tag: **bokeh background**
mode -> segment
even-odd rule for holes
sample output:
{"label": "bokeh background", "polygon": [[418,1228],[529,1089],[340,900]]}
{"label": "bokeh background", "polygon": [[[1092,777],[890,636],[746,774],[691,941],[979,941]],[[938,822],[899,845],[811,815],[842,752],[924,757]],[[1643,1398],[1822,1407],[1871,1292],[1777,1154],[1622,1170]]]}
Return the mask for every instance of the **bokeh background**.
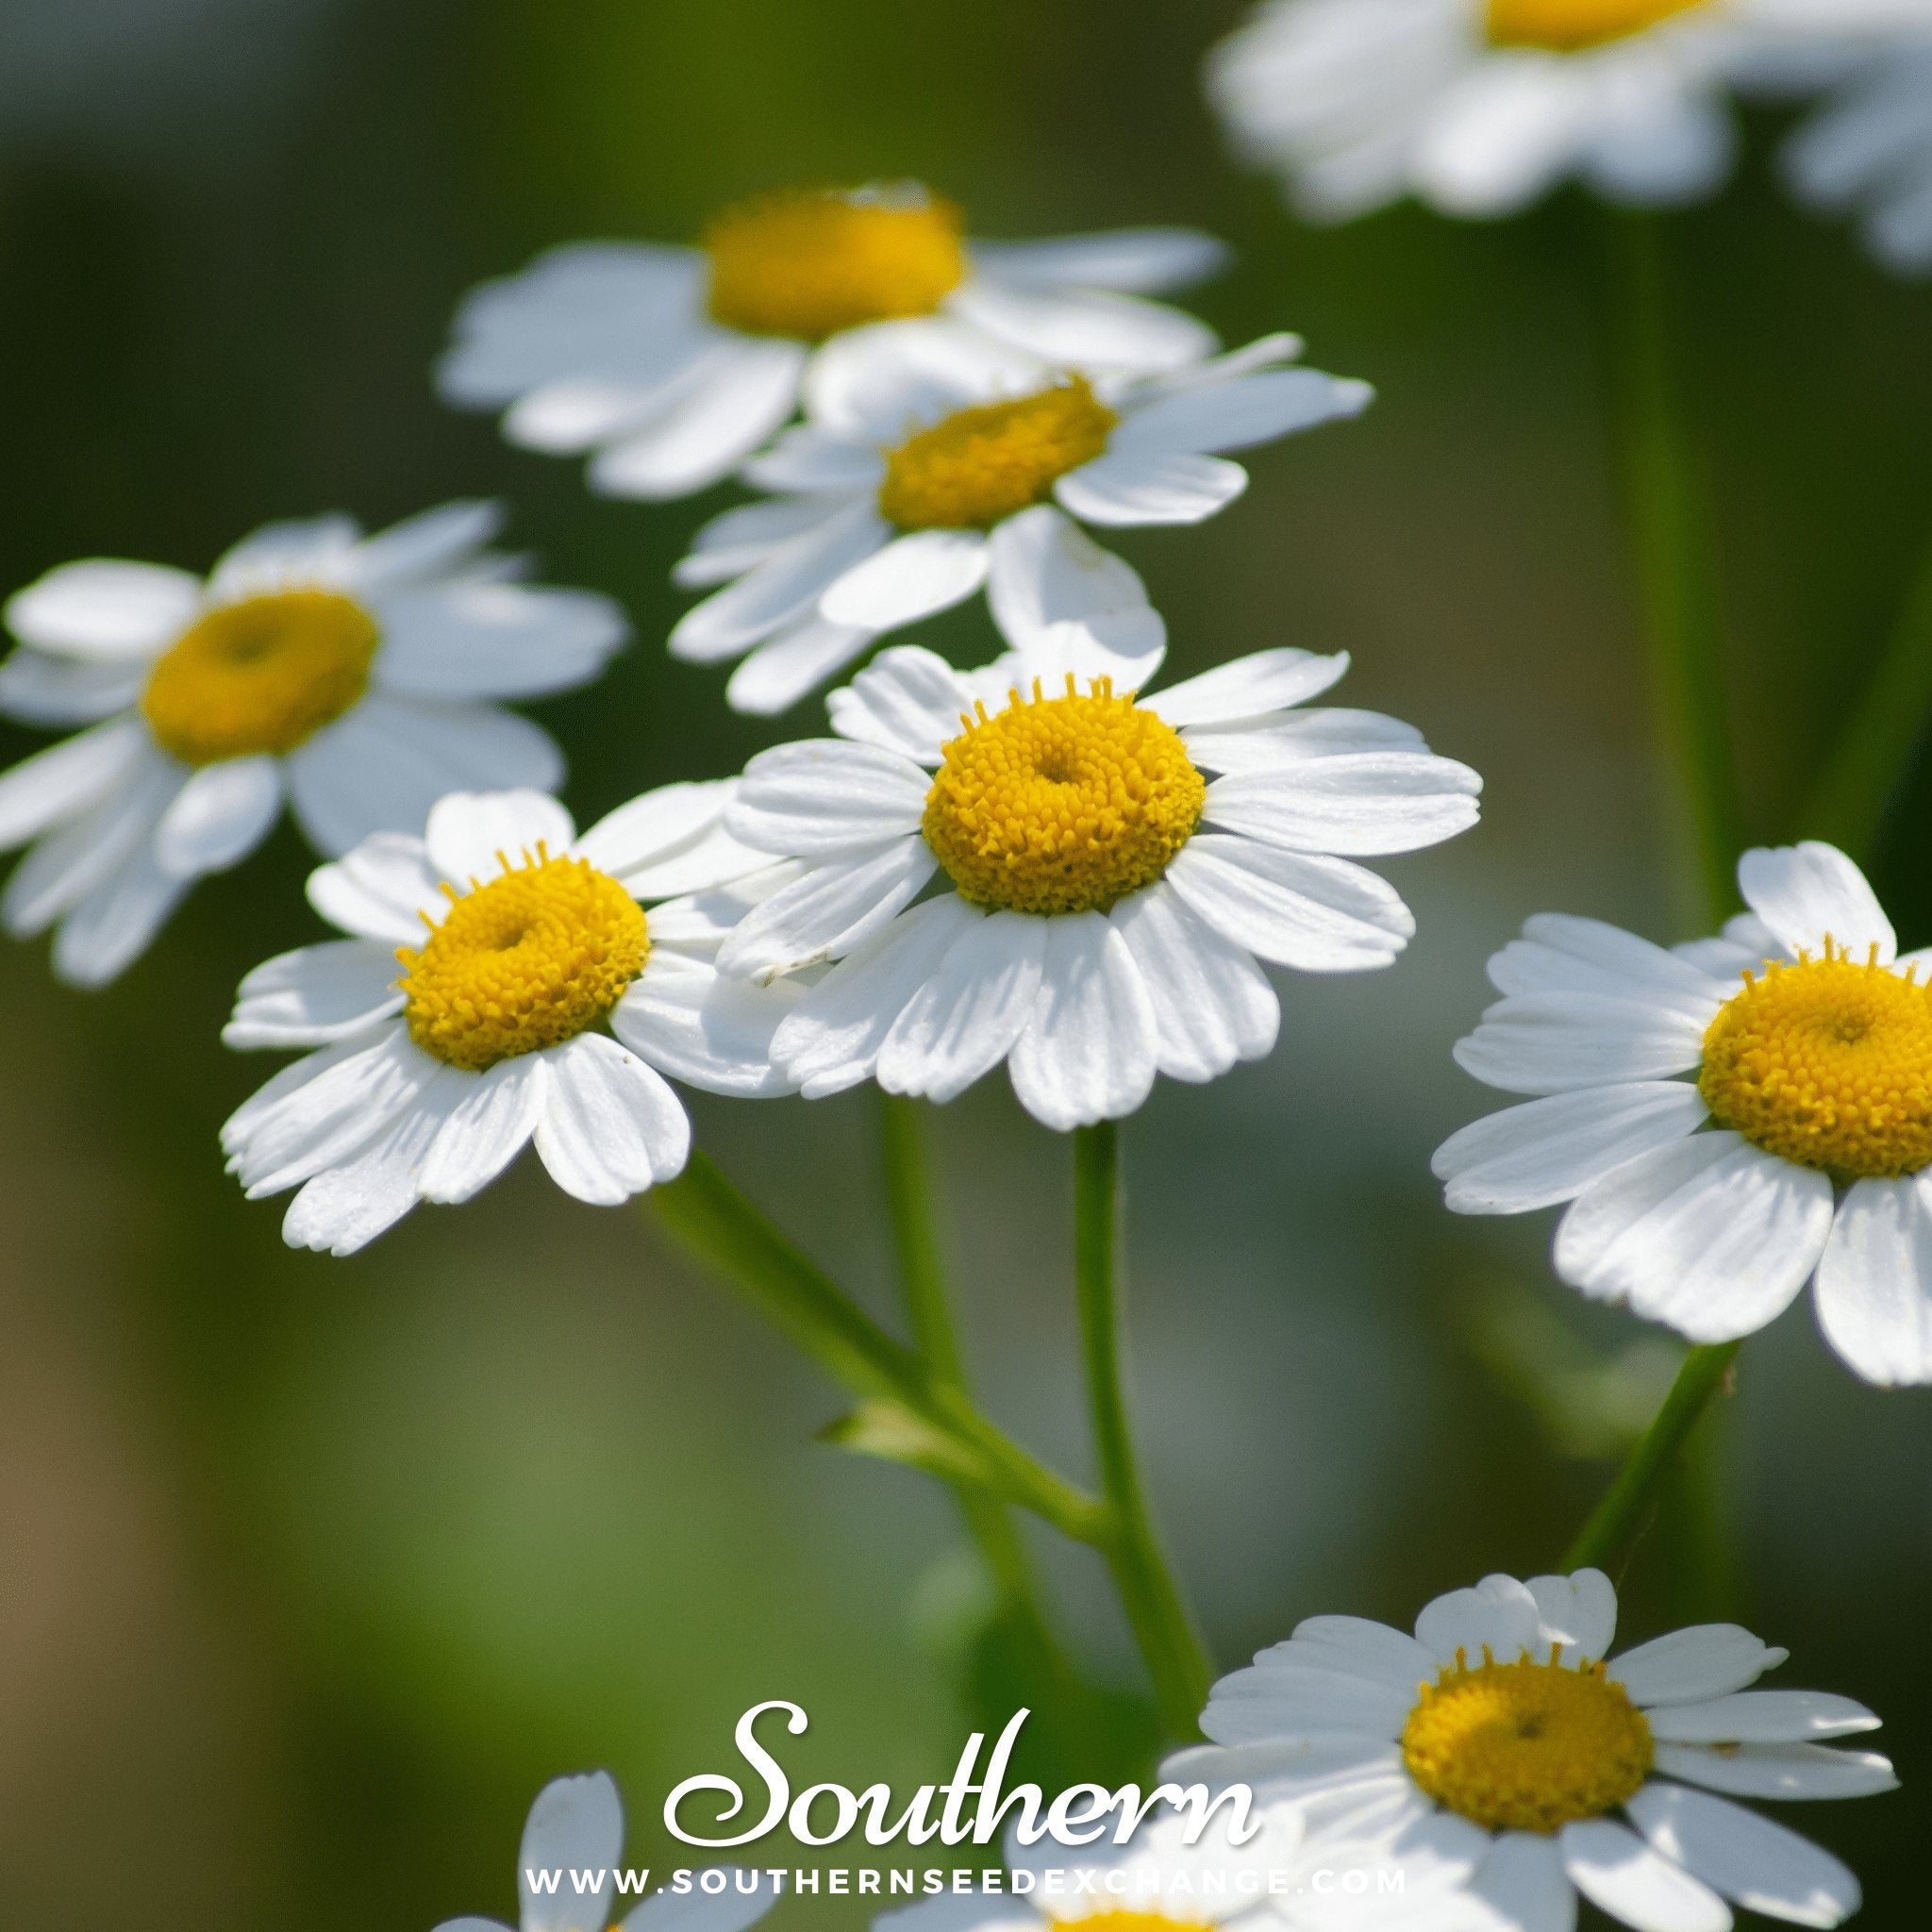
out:
{"label": "bokeh background", "polygon": [[[503,494],[548,577],[622,597],[638,639],[601,687],[539,708],[573,753],[568,799],[583,821],[655,782],[719,774],[816,712],[769,726],[726,714],[717,674],[670,663],[668,568],[711,502],[655,508],[592,499],[574,465],[520,454],[434,403],[426,375],[460,291],[561,239],[688,236],[719,201],[774,184],[918,175],[960,200],[989,236],[1183,221],[1226,235],[1241,264],[1198,302],[1231,340],[1292,325],[1320,364],[1379,386],[1370,416],[1258,454],[1249,496],[1204,529],[1122,537],[1171,622],[1176,672],[1277,642],[1356,654],[1342,701],[1395,710],[1488,777],[1485,823],[1453,846],[1389,866],[1420,914],[1421,939],[1387,976],[1286,984],[1280,1049],[1206,1091],[1164,1086],[1128,1128],[1135,1379],[1148,1462],[1172,1546],[1224,1664],[1328,1608],[1408,1619],[1424,1597],[1490,1570],[1552,1564],[1674,1365],[1657,1333],[1583,1307],[1547,1274],[1548,1222],[1457,1223],[1441,1211],[1426,1156],[1489,1100],[1447,1056],[1485,1002],[1482,958],[1538,908],[1598,913],[1667,940],[1690,936],[1650,737],[1605,425],[1602,214],[1577,196],[1496,228],[1397,211],[1332,234],[1302,229],[1223,155],[1195,77],[1231,0],[8,0],[0,8],[0,587],[89,553],[201,566],[261,520],[347,508],[375,525],[456,494]],[[964,1728],[958,1668],[974,1597],[949,1508],[924,1479],[816,1444],[840,1398],[665,1246],[643,1212],[583,1209],[524,1165],[469,1208],[425,1210],[353,1261],[292,1254],[219,1170],[217,1124],[269,1070],[215,1040],[240,974],[321,930],[298,894],[306,858],[288,833],[192,899],[146,960],[102,996],[56,987],[40,945],[0,949],[0,1887],[10,1925],[414,1932],[464,1910],[511,1914],[514,1845],[530,1795],[557,1772],[608,1764],[633,1797],[633,1862],[674,1862],[655,1811],[676,1778],[730,1764],[729,1727],[751,1701],[785,1695],[812,1711],[801,1772],[908,1784],[944,1774]],[[1932,294],[1898,287],[1779,199],[1760,122],[1740,187],[1668,227],[1686,384],[1719,503],[1731,682],[1754,832],[1779,836],[1907,589],[1932,525]],[[1675,1557],[1668,1523],[1636,1556],[1626,1630],[1649,1635],[1697,1573],[1794,1656],[1786,1674],[1878,1705],[1907,1791],[1797,1818],[1865,1874],[1874,1925],[1918,1924],[1932,1736],[1932,1395],[1866,1391],[1826,1356],[1803,1305],[1750,1345],[1711,1459],[1736,1539],[1720,1563]],[[932,1122],[975,1368],[1001,1419],[1072,1471],[1085,1468],[1070,1307],[1067,1150],[990,1081]],[[704,1141],[744,1186],[891,1318],[870,1095],[696,1109]],[[1896,801],[1876,868],[1907,944],[1932,940],[1932,772]],[[1042,1541],[1064,1628],[1096,1680],[1134,1689],[1132,1658],[1091,1568]],[[984,620],[956,615],[932,637],[969,662]]]}

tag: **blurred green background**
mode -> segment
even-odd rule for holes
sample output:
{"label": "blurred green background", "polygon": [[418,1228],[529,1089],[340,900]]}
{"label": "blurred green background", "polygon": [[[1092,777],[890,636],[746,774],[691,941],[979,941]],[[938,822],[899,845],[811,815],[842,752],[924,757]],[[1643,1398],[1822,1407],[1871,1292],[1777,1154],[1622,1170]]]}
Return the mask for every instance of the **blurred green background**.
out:
{"label": "blurred green background", "polygon": [[[1204,529],[1122,537],[1171,623],[1176,673],[1281,641],[1357,654],[1341,701],[1395,710],[1488,778],[1485,823],[1453,846],[1388,866],[1418,911],[1422,937],[1390,975],[1286,983],[1280,1049],[1206,1091],[1164,1086],[1128,1129],[1135,1377],[1148,1464],[1174,1551],[1225,1665],[1320,1609],[1407,1619],[1436,1591],[1554,1563],[1674,1361],[1658,1332],[1583,1306],[1547,1274],[1548,1221],[1459,1223],[1441,1211],[1427,1153],[1491,1101],[1447,1056],[1486,1001],[1481,961],[1530,910],[1560,908],[1687,938],[1648,731],[1604,427],[1600,213],[1576,196],[1492,229],[1398,211],[1332,234],[1301,229],[1223,156],[1195,83],[1200,56],[1238,9],[1199,0],[8,0],[0,8],[0,586],[91,553],[201,566],[261,520],[344,508],[377,525],[453,495],[504,493],[547,576],[622,597],[639,639],[599,688],[538,708],[570,749],[580,822],[653,783],[727,771],[765,741],[818,728],[815,706],[774,727],[726,714],[717,674],[670,663],[668,568],[712,502],[652,508],[591,499],[575,465],[522,455],[433,402],[426,375],[459,292],[558,241],[597,235],[686,239],[717,202],[775,183],[922,175],[993,237],[1183,221],[1227,236],[1241,265],[1198,302],[1231,340],[1292,325],[1320,364],[1378,384],[1370,416],[1257,455],[1249,496]],[[757,1698],[798,1699],[815,1719],[792,1761],[853,1783],[940,1776],[958,1750],[960,1574],[952,1513],[924,1479],[813,1444],[841,1401],[627,1211],[581,1208],[524,1165],[467,1209],[426,1209],[351,1262],[292,1254],[219,1170],[216,1126],[270,1069],[215,1041],[239,974],[322,930],[298,895],[305,855],[290,835],[195,895],[146,960],[104,996],[57,988],[38,945],[0,953],[0,1887],[10,1925],[415,1932],[465,1910],[510,1915],[516,1835],[534,1790],[557,1772],[608,1764],[633,1799],[633,1862],[670,1862],[655,1809],[676,1778],[729,1764],[730,1724]],[[1932,294],[1895,287],[1777,197],[1760,125],[1740,187],[1670,226],[1686,375],[1720,502],[1735,707],[1755,833],[1781,834],[1932,533]],[[1919,1922],[1924,1781],[1932,1775],[1932,1394],[1869,1391],[1826,1355],[1804,1305],[1749,1346],[1720,1445],[1741,1609],[1793,1656],[1785,1674],[1877,1705],[1907,1791],[1793,1818],[1857,1865],[1878,1926]],[[975,1365],[1001,1419],[1074,1472],[1085,1468],[1070,1308],[1067,1151],[990,1081],[932,1123]],[[696,1109],[703,1140],[749,1191],[891,1315],[869,1094]],[[1919,773],[1894,810],[1876,869],[1907,945],[1932,940],[1932,772]],[[1132,1685],[1133,1662],[1096,1571],[1041,1541],[1066,1630],[1097,1679]],[[1667,1537],[1639,1552],[1625,1631],[1652,1633],[1673,1591]],[[936,641],[984,654],[982,619],[955,616]]]}

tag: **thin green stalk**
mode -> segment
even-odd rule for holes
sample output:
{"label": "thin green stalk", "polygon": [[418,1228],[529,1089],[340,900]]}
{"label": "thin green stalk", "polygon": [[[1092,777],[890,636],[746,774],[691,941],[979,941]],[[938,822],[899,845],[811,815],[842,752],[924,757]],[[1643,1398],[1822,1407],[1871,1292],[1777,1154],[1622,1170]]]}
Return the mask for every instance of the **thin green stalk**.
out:
{"label": "thin green stalk", "polygon": [[1112,1513],[1112,1533],[1105,1549],[1125,1610],[1152,1675],[1163,1724],[1174,1737],[1194,1740],[1214,1673],[1158,1545],[1141,1484],[1124,1400],[1116,1268],[1119,1212],[1117,1136],[1113,1122],[1077,1129],[1074,1144],[1076,1288],[1091,1420],[1103,1495]]}
{"label": "thin green stalk", "polygon": [[1740,1344],[1736,1342],[1692,1347],[1652,1424],[1635,1447],[1619,1476],[1563,1559],[1566,1572],[1585,1567],[1607,1568],[1640,1529],[1691,1432],[1728,1374]]}
{"label": "thin green stalk", "polygon": [[1862,862],[1868,857],[1888,811],[1932,723],[1932,549],[1928,549],[1894,629],[1856,706],[1842,725],[1797,820],[1798,836],[1827,841]]}
{"label": "thin green stalk", "polygon": [[1617,297],[1613,321],[1616,416],[1624,488],[1654,708],[1697,880],[1699,928],[1708,930],[1736,907],[1735,865],[1745,841],[1726,712],[1723,662],[1723,634],[1709,524],[1696,454],[1683,419],[1677,376],[1671,363],[1671,299],[1661,238],[1655,216],[1610,212]]}
{"label": "thin green stalk", "polygon": [[1043,1468],[975,1410],[958,1391],[937,1378],[922,1357],[886,1333],[753,1205],[702,1152],[695,1151],[678,1179],[654,1188],[646,1198],[664,1225],[715,1268],[762,1316],[854,1394],[894,1402],[986,1473],[992,1485],[1074,1540],[1103,1547],[1110,1532],[1109,1511],[1101,1504]]}

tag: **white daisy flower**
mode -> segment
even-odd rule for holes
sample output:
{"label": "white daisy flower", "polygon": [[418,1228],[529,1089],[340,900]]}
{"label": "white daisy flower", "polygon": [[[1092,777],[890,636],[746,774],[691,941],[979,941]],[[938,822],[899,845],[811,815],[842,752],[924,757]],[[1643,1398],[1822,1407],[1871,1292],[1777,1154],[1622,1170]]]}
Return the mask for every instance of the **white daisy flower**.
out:
{"label": "white daisy flower", "polygon": [[791,417],[818,347],[860,325],[942,313],[1056,361],[1123,372],[1172,369],[1213,351],[1214,335],[1191,316],[1142,298],[1198,281],[1223,265],[1223,244],[1191,229],[1143,228],[1020,243],[964,241],[958,208],[913,182],[845,190],[775,192],[722,210],[707,226],[698,248],[595,242],[552,250],[522,274],[479,287],[463,305],[438,380],[445,399],[460,407],[507,410],[502,426],[511,442],[555,455],[592,452],[591,487],[613,495],[659,500],[686,495],[723,479]]}
{"label": "white daisy flower", "polygon": [[807,389],[807,419],[744,469],[747,481],[776,493],[774,500],[727,511],[706,525],[675,575],[682,586],[726,585],[689,612],[671,634],[673,655],[699,662],[743,657],[726,693],[737,709],[775,713],[867,651],[879,636],[965,600],[984,586],[1007,641],[1023,647],[1054,622],[1110,617],[1137,627],[1139,650],[1159,644],[1162,630],[1133,569],[1089,540],[1074,520],[1108,527],[1199,523],[1246,489],[1246,471],[1216,453],[1251,446],[1362,410],[1374,394],[1366,384],[1284,365],[1300,352],[1295,337],[1273,336],[1227,356],[1163,375],[1124,377],[1079,372],[943,323],[886,325],[849,336],[821,352]]}
{"label": "white daisy flower", "polygon": [[1201,1725],[1213,1743],[1181,1754],[1162,1770],[1171,1779],[1251,1783],[1257,1800],[1298,1802],[1314,1835],[1330,1810],[1380,1817],[1391,1834],[1433,1821],[1441,1856],[1463,1863],[1468,1897],[1488,1909],[1480,1919],[1407,1918],[1403,1896],[1357,1898],[1353,1927],[1474,1924],[1521,1932],[1570,1932],[1579,1893],[1636,1932],[1726,1932],[1733,1919],[1725,1901],[1806,1926],[1835,1927],[1859,1907],[1857,1878],[1833,1856],[1730,1799],[1823,1799],[1874,1794],[1896,1787],[1887,1758],[1826,1742],[1875,1729],[1880,1720],[1852,1700],[1821,1692],[1747,1689],[1788,1656],[1731,1624],[1684,1628],[1609,1657],[1618,1611],[1614,1588],[1599,1570],[1520,1581],[1501,1574],[1435,1599],[1417,1619],[1414,1637],[1360,1617],[1318,1616],[1215,1686]]}
{"label": "white daisy flower", "polygon": [[1488,218],[1516,212],[1572,176],[1612,201],[1654,207],[1688,203],[1712,192],[1729,171],[1737,141],[1726,91],[1778,59],[1787,73],[1807,43],[1883,22],[1921,0],[1270,0],[1209,57],[1208,91],[1241,150],[1257,165],[1279,173],[1297,208],[1313,220],[1348,220],[1412,193],[1447,215]]}
{"label": "white daisy flower", "polygon": [[1594,920],[1540,914],[1489,966],[1502,998],[1455,1052],[1465,1071],[1505,1091],[1541,1096],[1474,1123],[1443,1143],[1433,1162],[1455,1212],[1517,1213],[1569,1201],[1554,1244],[1557,1273],[1591,1298],[1622,1303],[1703,1344],[1737,1340],[1774,1321],[1810,1279],[1824,1337],[1861,1377],[1887,1386],[1932,1379],[1932,988],[1920,981],[1932,951],[1900,957],[1890,924],[1858,869],[1832,846],[1810,843],[1746,853],[1737,874],[1749,912],[1729,922],[1723,938],[1665,949]]}
{"label": "white daisy flower", "polygon": [[0,897],[0,917],[15,936],[32,936],[59,922],[53,960],[61,977],[88,987],[110,980],[139,956],[195,878],[237,864],[270,834],[287,801],[312,844],[338,856],[375,830],[419,830],[435,797],[455,787],[556,786],[564,761],[547,732],[489,701],[547,694],[591,681],[627,633],[622,611],[604,596],[509,582],[516,562],[481,550],[501,521],[494,505],[458,502],[367,538],[345,517],[268,525],[232,548],[206,580],[167,566],[99,558],[59,567],[10,598],[3,614],[19,645],[0,667],[0,710],[34,724],[92,726],[0,774],[0,852],[35,841]]}
{"label": "white daisy flower", "polygon": [[621,1800],[611,1776],[602,1772],[554,1780],[539,1793],[525,1823],[517,1860],[519,1909],[514,1928],[477,1915],[444,1921],[436,1932],[746,1932],[776,1901],[776,1890],[769,1874],[735,1867],[714,1867],[691,1874],[688,1890],[681,1891],[667,1884],[656,1888],[613,1925],[611,1915],[625,1893],[644,1889],[648,1874],[623,1866],[625,1823]]}
{"label": "white daisy flower", "polygon": [[[1932,31],[1865,63],[1789,143],[1783,156],[1787,174],[1799,199],[1830,212],[1855,211],[1871,254],[1898,274],[1918,277],[1932,275]],[[1927,27],[1932,30],[1932,7],[1924,7]]]}
{"label": "white daisy flower", "polygon": [[744,842],[797,859],[803,874],[755,908],[719,951],[720,971],[763,981],[835,959],[773,1037],[774,1060],[812,1097],[875,1077],[886,1091],[948,1100],[1006,1059],[1016,1094],[1036,1118],[1061,1130],[1134,1110],[1158,1073],[1199,1083],[1271,1050],[1278,1023],[1277,1000],[1257,959],[1325,974],[1389,966],[1413,932],[1411,914],[1385,881],[1337,855],[1393,854],[1437,843],[1474,823],[1480,778],[1464,766],[1432,756],[1410,726],[1374,713],[1297,708],[1340,679],[1348,660],[1281,648],[1230,662],[1145,699],[1112,687],[1116,659],[1078,625],[1061,625],[1038,646],[969,675],[919,647],[892,648],[830,701],[837,738],[783,744],[753,759],[724,823]]}
{"label": "white daisy flower", "polygon": [[[769,1058],[770,1033],[797,999],[797,987],[754,988],[718,976],[711,956],[744,908],[794,874],[736,843],[720,824],[733,790],[730,781],[666,786],[627,803],[578,837],[564,807],[535,791],[444,796],[430,813],[425,837],[379,833],[309,878],[310,903],[350,937],[273,958],[243,979],[224,1041],[233,1048],[314,1048],[240,1108],[222,1129],[228,1164],[254,1200],[300,1186],[283,1224],[289,1244],[344,1255],[360,1248],[423,1201],[462,1202],[482,1190],[531,1141],[555,1182],[583,1202],[612,1206],[682,1171],[690,1149],[690,1123],[663,1074],[708,1091],[757,1098],[791,1091]],[[638,901],[683,894],[644,913]]]}

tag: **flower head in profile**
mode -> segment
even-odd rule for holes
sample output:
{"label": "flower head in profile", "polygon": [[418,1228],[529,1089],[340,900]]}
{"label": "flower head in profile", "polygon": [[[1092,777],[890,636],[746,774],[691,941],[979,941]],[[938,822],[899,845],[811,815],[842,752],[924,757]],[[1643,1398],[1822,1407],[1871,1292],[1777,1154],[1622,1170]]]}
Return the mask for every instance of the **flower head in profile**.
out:
{"label": "flower head in profile", "polygon": [[720,949],[719,970],[762,982],[834,960],[773,1035],[774,1062],[810,1096],[875,1077],[886,1091],[948,1100],[1005,1059],[1021,1103],[1047,1125],[1064,1129],[1133,1111],[1158,1073],[1201,1083],[1273,1047],[1279,1008],[1260,960],[1323,974],[1389,966],[1414,929],[1409,912],[1387,883],[1344,857],[1410,851],[1454,836],[1476,818],[1477,774],[1429,751],[1410,726],[1371,712],[1297,708],[1339,680],[1348,660],[1281,648],[1239,659],[1146,697],[1115,679],[1124,666],[1081,626],[1066,624],[984,671],[963,675],[921,647],[894,647],[830,700],[837,738],[784,744],[754,758],[724,823],[744,842],[797,860],[801,874],[753,909]]}
{"label": "flower head in profile", "polygon": [[1879,1719],[1852,1700],[1821,1692],[1747,1689],[1787,1656],[1733,1624],[1686,1627],[1612,1657],[1617,1592],[1599,1570],[1520,1581],[1501,1574],[1435,1599],[1417,1619],[1413,1635],[1355,1616],[1317,1616],[1215,1686],[1201,1726],[1212,1742],[1169,1760],[1164,1777],[1251,1785],[1257,1801],[1298,1804],[1312,1840],[1346,1826],[1360,1843],[1426,1831],[1439,1877],[1458,1874],[1469,1914],[1412,1919],[1413,1899],[1357,1897],[1345,1924],[1365,1932],[1417,1924],[1503,1932],[1562,1932],[1575,1924],[1576,1893],[1637,1932],[1725,1932],[1733,1921],[1725,1901],[1807,1926],[1836,1926],[1858,1908],[1857,1878],[1830,1854],[1731,1800],[1850,1798],[1891,1790],[1897,1783],[1885,1757],[1831,1742],[1875,1729]]}
{"label": "flower head in profile", "polygon": [[376,830],[418,831],[437,795],[454,787],[555,786],[562,758],[545,731],[491,702],[554,692],[591,681],[627,633],[621,610],[604,596],[512,582],[516,562],[481,550],[500,520],[492,505],[458,502],[368,537],[345,517],[269,525],[232,548],[206,580],[162,565],[99,559],[61,566],[10,598],[4,619],[20,644],[0,667],[0,710],[34,724],[91,726],[0,775],[0,851],[32,842],[0,900],[8,930],[27,937],[58,923],[54,965],[70,982],[101,985],[138,957],[196,877],[235,865],[267,838],[286,805],[321,853],[339,856]]}
{"label": "flower head in profile", "polygon": [[1412,193],[1447,215],[1486,218],[1517,212],[1563,180],[1574,177],[1612,202],[1655,206],[1690,203],[1716,190],[1729,170],[1737,140],[1726,92],[1775,58],[1782,63],[1853,25],[1853,16],[1895,9],[1913,0],[1268,0],[1209,58],[1209,92],[1241,150],[1258,165],[1279,173],[1294,204],[1312,220],[1347,220]]}
{"label": "flower head in profile", "polygon": [[1153,227],[1014,244],[966,241],[958,208],[913,182],[842,189],[774,192],[719,211],[695,248],[595,242],[555,249],[521,274],[479,288],[463,304],[439,379],[444,398],[461,407],[506,410],[503,429],[511,441],[551,454],[592,453],[591,486],[611,495],[661,500],[691,493],[725,477],[791,416],[808,370],[824,344],[874,322],[943,315],[1058,361],[1119,372],[1170,369],[1212,352],[1213,334],[1190,315],[1143,298],[1199,280],[1222,265],[1223,246],[1196,231]]}
{"label": "flower head in profile", "polygon": [[283,1226],[289,1244],[346,1254],[365,1245],[422,1201],[462,1202],[493,1180],[531,1140],[553,1180],[580,1201],[611,1206],[681,1172],[689,1153],[690,1123],[665,1074],[704,1090],[756,1098],[790,1091],[769,1059],[770,1032],[797,997],[795,987],[757,988],[718,977],[711,957],[729,927],[774,879],[719,824],[732,791],[728,782],[665,786],[620,808],[579,837],[562,806],[536,791],[446,795],[430,813],[425,837],[379,833],[310,877],[309,899],[347,938],[273,958],[243,979],[224,1040],[234,1048],[309,1048],[241,1108],[222,1129],[228,1163],[253,1200],[299,1187]]}
{"label": "flower head in profile", "polygon": [[1224,357],[1153,376],[1081,372],[949,325],[886,325],[847,338],[821,354],[807,392],[807,420],[746,467],[746,480],[778,494],[712,520],[676,573],[684,586],[725,585],[690,611],[671,634],[673,654],[697,662],[743,658],[726,691],[739,710],[776,712],[868,651],[879,637],[985,591],[1008,641],[1023,648],[1055,622],[1105,620],[1133,629],[1141,651],[1159,645],[1163,632],[1135,572],[1084,535],[1080,523],[1107,527],[1199,523],[1246,489],[1246,471],[1223,455],[1361,411],[1373,395],[1367,384],[1288,365],[1300,350],[1296,338],[1275,335]]}
{"label": "flower head in profile", "polygon": [[768,1874],[716,1866],[690,1875],[689,1889],[658,1888],[613,1923],[613,1915],[625,1893],[644,1890],[644,1875],[623,1866],[625,1821],[617,1788],[608,1774],[601,1772],[554,1780],[541,1790],[527,1816],[517,1857],[518,1914],[513,1927],[475,1915],[442,1922],[436,1932],[744,1932],[769,1910],[778,1894]]}
{"label": "flower head in profile", "polygon": [[1771,1323],[1811,1279],[1824,1335],[1857,1374],[1880,1385],[1932,1381],[1932,952],[1900,957],[1891,925],[1857,866],[1832,846],[1812,843],[1746,853],[1737,875],[1750,911],[1729,922],[1723,937],[1666,950],[1594,920],[1540,914],[1489,966],[1502,998],[1455,1051],[1460,1065],[1491,1087],[1537,1097],[1474,1123],[1447,1141],[1434,1158],[1454,1211],[1515,1214],[1568,1201],[1554,1246],[1558,1275],[1594,1299],[1621,1302],[1700,1343],[1735,1340]]}

